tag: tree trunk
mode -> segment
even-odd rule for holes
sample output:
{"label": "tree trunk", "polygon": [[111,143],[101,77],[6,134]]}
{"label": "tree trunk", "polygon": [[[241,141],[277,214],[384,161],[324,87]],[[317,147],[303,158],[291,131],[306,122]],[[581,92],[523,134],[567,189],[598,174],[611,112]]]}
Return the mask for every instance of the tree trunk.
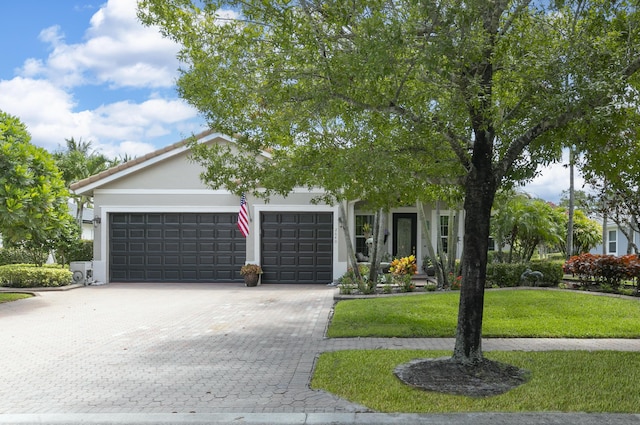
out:
{"label": "tree trunk", "polygon": [[380,262],[379,259],[380,255],[379,250],[379,241],[383,232],[381,231],[382,227],[382,211],[381,209],[376,212],[374,217],[373,236],[373,252],[369,254],[370,269],[369,274],[369,279],[368,286],[369,290],[373,291],[377,284],[378,271]]}
{"label": "tree trunk", "polygon": [[347,215],[346,211],[342,202],[340,202],[339,207],[340,216],[339,217],[339,222],[343,230],[347,247],[348,260],[354,272],[354,275],[359,282],[361,279],[352,243],[350,231],[348,225]]}
{"label": "tree trunk", "polygon": [[432,236],[430,223],[424,211],[424,207],[422,201],[417,201],[417,205],[419,216],[425,236],[428,256],[429,256],[433,265],[437,281],[438,289],[443,289],[446,285],[446,276],[442,267],[440,266],[435,249],[432,243]]}
{"label": "tree trunk", "polygon": [[574,202],[574,151],[572,146],[569,153],[570,157],[569,169],[570,167],[570,180],[569,195],[568,218],[568,222],[567,243],[566,241],[567,248],[566,259],[568,260],[574,253],[573,237],[574,229]]}
{"label": "tree trunk", "polygon": [[491,210],[497,187],[493,171],[491,156],[491,143],[483,143],[479,146],[481,138],[476,138],[476,144],[472,160],[472,167],[466,179],[464,208],[465,212],[464,227],[464,255],[462,259],[462,281],[456,337],[453,359],[464,364],[478,364],[483,358],[481,341],[482,337],[482,323],[490,227]]}

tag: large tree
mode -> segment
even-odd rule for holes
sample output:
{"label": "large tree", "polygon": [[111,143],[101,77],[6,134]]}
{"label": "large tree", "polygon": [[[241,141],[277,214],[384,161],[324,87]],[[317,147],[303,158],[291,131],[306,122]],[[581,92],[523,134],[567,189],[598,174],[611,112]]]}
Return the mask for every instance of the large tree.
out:
{"label": "large tree", "polygon": [[67,203],[68,191],[51,155],[45,150],[30,143],[30,136],[24,124],[16,117],[0,111],[0,233],[6,245],[22,247],[34,252],[33,258],[40,262],[43,254],[56,248],[59,243],[68,241],[79,235],[79,230],[69,213]]}
{"label": "large tree", "polygon": [[[585,139],[597,139],[598,130],[618,113],[615,106],[636,94],[627,85],[640,66],[637,10],[625,1],[586,0],[543,2],[520,0],[376,0],[279,0],[195,0],[140,0],[139,17],[148,25],[158,25],[163,33],[183,45],[179,56],[185,65],[178,83],[180,94],[203,113],[213,129],[240,136],[232,151],[215,150],[204,163],[211,166],[204,176],[213,186],[225,186],[240,193],[260,185],[269,189],[264,193],[285,192],[296,184],[318,185],[346,197],[388,201],[389,187],[396,189],[398,199],[420,195],[429,184],[458,181],[464,189],[463,273],[454,360],[473,364],[482,361],[481,330],[491,209],[496,192],[503,184],[532,177],[538,166],[560,159],[562,141],[578,129]],[[271,161],[259,161],[257,153],[263,149],[271,152]],[[214,159],[214,155],[226,154],[224,161]]]}

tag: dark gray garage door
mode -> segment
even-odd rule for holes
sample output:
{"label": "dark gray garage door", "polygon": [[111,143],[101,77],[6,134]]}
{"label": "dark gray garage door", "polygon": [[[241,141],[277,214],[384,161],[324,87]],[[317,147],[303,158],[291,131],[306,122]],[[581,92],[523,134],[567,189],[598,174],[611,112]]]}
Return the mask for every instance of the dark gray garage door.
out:
{"label": "dark gray garage door", "polygon": [[219,282],[242,281],[239,271],[245,260],[246,246],[244,238],[237,229],[237,214],[224,213],[111,213],[109,221],[110,236],[109,245],[110,249],[109,264],[111,282]]}
{"label": "dark gray garage door", "polygon": [[262,278],[262,283],[328,283],[332,281],[333,275],[333,213],[322,213],[306,212],[302,213],[276,212],[262,212],[261,217],[261,261],[264,271]]}

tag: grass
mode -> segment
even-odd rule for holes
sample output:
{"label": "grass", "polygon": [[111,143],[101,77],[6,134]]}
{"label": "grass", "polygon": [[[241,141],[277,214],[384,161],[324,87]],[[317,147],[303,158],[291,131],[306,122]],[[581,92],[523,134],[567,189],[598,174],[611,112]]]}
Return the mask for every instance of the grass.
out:
{"label": "grass", "polygon": [[14,301],[19,299],[28,298],[32,296],[33,295],[21,293],[0,293],[0,303],[9,302]]}
{"label": "grass", "polygon": [[588,352],[584,351],[562,352],[492,352],[484,354],[488,358],[531,370],[531,381],[502,395],[483,398],[475,398],[448,395],[420,390],[407,386],[392,374],[396,366],[415,358],[450,356],[450,352],[407,350],[350,350],[322,354],[318,360],[311,386],[315,389],[322,389],[380,412],[432,413],[453,412],[526,412],[535,411],[640,413],[640,398],[637,393],[637,384],[640,380],[640,357],[638,353],[622,352]]}
{"label": "grass", "polygon": [[[569,292],[545,290],[486,291],[483,324],[483,337],[619,338],[640,338],[640,303],[636,300],[599,296],[581,292]],[[361,299],[342,301],[337,304],[328,332],[328,337],[453,337],[455,333],[459,296],[459,292],[446,292],[400,297]]]}

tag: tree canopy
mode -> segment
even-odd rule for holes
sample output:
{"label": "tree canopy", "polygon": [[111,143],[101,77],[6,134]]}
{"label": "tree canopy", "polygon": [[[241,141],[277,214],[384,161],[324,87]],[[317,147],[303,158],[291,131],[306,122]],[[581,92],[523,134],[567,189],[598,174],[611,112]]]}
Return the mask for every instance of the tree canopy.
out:
{"label": "tree canopy", "polygon": [[0,233],[5,243],[42,252],[55,248],[59,242],[71,239],[78,233],[78,229],[69,213],[67,203],[68,193],[61,175],[51,155],[45,150],[30,143],[30,136],[25,126],[19,119],[0,110]]}
{"label": "tree canopy", "polygon": [[[387,205],[390,199],[406,203],[424,195],[434,183],[459,183],[464,189],[465,228],[462,266],[463,278],[454,359],[475,364],[482,358],[481,329],[491,208],[497,188],[533,177],[539,165],[559,160],[564,142],[603,144],[602,129],[621,118],[621,103],[634,103],[637,92],[628,88],[640,66],[637,8],[627,1],[584,0],[545,2],[521,0],[450,0],[438,1],[382,0],[272,0],[215,1],[211,0],[140,0],[139,17],[182,45],[179,57],[185,65],[178,81],[179,93],[205,116],[213,129],[240,136],[234,148],[195,152],[209,170],[203,176],[213,187],[224,186],[238,192],[254,190],[258,185],[282,194],[299,184],[325,187],[333,197],[364,198],[374,204]],[[261,161],[257,153],[267,150],[272,160]],[[228,19],[230,9],[239,13],[238,19]]]}

